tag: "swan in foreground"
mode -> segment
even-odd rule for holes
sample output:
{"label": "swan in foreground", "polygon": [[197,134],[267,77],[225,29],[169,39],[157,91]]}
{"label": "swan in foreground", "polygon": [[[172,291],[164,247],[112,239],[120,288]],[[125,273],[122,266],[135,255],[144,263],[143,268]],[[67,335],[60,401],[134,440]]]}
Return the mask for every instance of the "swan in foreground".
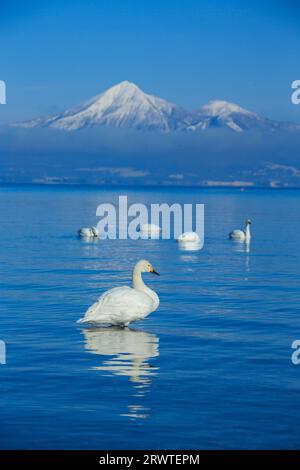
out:
{"label": "swan in foreground", "polygon": [[96,227],[91,227],[89,228],[82,228],[78,230],[78,235],[83,238],[97,238],[99,237],[99,233]]}
{"label": "swan in foreground", "polygon": [[190,242],[194,243],[198,243],[200,242],[200,238],[198,234],[195,232],[184,232],[177,238],[177,242],[182,243]]}
{"label": "swan in foreground", "polygon": [[80,323],[95,323],[113,325],[119,325],[126,326],[130,323],[144,318],[157,309],[159,305],[159,298],[157,294],[144,284],[141,273],[148,272],[159,275],[154,269],[150,262],[141,259],[135,266],[133,273],[133,282],[132,287],[127,286],[114,288],[107,291],[87,310],[83,318],[77,321]]}
{"label": "swan in foreground", "polygon": [[246,225],[245,230],[236,229],[229,233],[229,237],[230,239],[244,242],[249,243],[251,238],[250,230],[251,220],[249,219],[246,220]]}

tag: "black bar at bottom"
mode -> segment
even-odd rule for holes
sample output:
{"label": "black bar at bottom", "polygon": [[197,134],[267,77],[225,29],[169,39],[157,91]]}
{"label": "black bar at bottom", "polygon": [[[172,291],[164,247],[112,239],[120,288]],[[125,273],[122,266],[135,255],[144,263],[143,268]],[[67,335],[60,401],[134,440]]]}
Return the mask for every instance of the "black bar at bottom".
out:
{"label": "black bar at bottom", "polygon": [[51,451],[47,450],[43,451],[33,451],[5,450],[0,452],[0,464],[7,463],[25,464],[28,463],[39,465],[45,462],[51,465],[59,464],[63,463],[68,464],[73,463],[79,465],[102,467],[108,465],[112,467],[135,469],[145,465],[157,466],[172,465],[180,465],[196,467],[205,463],[238,463],[249,464],[259,462],[260,464],[264,462],[273,463],[300,463],[300,451],[209,451],[153,450],[137,451],[121,450],[81,451],[73,450]]}

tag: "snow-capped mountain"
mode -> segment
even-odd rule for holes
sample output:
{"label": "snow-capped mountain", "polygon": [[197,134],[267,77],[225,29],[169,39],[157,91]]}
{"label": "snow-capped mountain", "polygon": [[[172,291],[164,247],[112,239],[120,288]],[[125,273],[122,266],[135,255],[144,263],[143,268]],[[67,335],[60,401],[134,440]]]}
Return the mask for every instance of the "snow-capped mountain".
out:
{"label": "snow-capped mountain", "polygon": [[251,127],[257,127],[262,120],[257,114],[249,111],[235,104],[226,101],[218,100],[214,100],[201,107],[199,110],[195,112],[188,128],[190,130],[206,129],[212,127],[227,127],[237,132],[240,132]]}
{"label": "snow-capped mountain", "polygon": [[300,125],[292,123],[274,121],[264,118],[253,112],[245,109],[233,103],[220,100],[214,100],[201,107],[199,110],[195,111],[186,130],[193,131],[202,130],[215,127],[228,128],[236,132],[241,132],[252,129],[256,129],[265,131],[286,130],[300,130]]}
{"label": "snow-capped mountain", "polygon": [[288,123],[269,120],[261,117],[257,114],[230,102],[219,100],[211,101],[196,111],[188,111],[174,104],[162,99],[145,93],[133,83],[127,81],[123,81],[79,106],[57,115],[16,124],[13,126],[30,128],[41,127],[50,127],[70,131],[91,127],[100,127],[100,126],[169,132],[178,130],[191,132],[200,131],[211,128],[225,128],[237,132],[241,132],[252,129],[256,129],[264,131],[300,131],[300,124]]}
{"label": "snow-capped mountain", "polygon": [[157,130],[168,132],[179,129],[183,125],[187,112],[178,106],[156,97],[145,93],[136,85],[127,81],[123,81],[76,108],[71,109],[62,114],[48,118],[42,118],[23,123],[23,127],[52,127],[71,131],[89,127],[101,126],[120,127],[149,130]]}

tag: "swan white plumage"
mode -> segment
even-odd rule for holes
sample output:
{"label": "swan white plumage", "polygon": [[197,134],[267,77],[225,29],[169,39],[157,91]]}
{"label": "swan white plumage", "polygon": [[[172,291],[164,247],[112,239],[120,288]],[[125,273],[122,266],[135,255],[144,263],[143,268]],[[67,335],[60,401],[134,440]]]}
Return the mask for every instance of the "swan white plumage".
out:
{"label": "swan white plumage", "polygon": [[246,225],[245,230],[236,229],[229,233],[229,238],[235,240],[243,242],[249,243],[251,238],[250,227],[251,223],[252,223],[250,219],[247,219],[245,223],[246,223]]}
{"label": "swan white plumage", "polygon": [[97,238],[99,237],[99,233],[96,227],[92,227],[88,228],[89,227],[85,227],[78,230],[78,235],[83,238]]}
{"label": "swan white plumage", "polygon": [[80,323],[94,323],[114,325],[121,325],[126,326],[130,323],[144,318],[157,309],[159,305],[159,298],[157,294],[144,284],[141,273],[148,272],[160,275],[154,269],[150,262],[141,259],[135,266],[133,273],[133,283],[132,287],[125,286],[113,288],[105,292],[86,312],[83,318],[77,321]]}
{"label": "swan white plumage", "polygon": [[143,224],[140,229],[140,232],[144,235],[153,236],[157,236],[159,235],[161,230],[160,227],[155,224],[150,224],[146,223],[148,224]]}
{"label": "swan white plumage", "polygon": [[182,243],[190,242],[194,243],[198,243],[200,242],[200,238],[198,234],[195,232],[184,232],[177,238],[177,242]]}

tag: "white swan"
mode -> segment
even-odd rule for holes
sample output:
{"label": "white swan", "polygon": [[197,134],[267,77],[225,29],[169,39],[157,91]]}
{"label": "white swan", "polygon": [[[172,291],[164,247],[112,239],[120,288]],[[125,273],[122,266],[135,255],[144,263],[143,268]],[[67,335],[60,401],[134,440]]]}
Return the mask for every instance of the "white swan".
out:
{"label": "white swan", "polygon": [[198,234],[195,232],[184,232],[177,238],[177,242],[182,243],[190,242],[194,243],[198,243],[200,242],[200,238]]}
{"label": "white swan", "polygon": [[143,224],[140,229],[140,232],[144,235],[153,236],[157,236],[159,235],[161,230],[160,227],[154,224]]}
{"label": "white swan", "polygon": [[248,243],[250,242],[251,236],[250,230],[251,220],[249,219],[246,220],[246,225],[245,230],[241,230],[237,229],[229,233],[229,238],[231,239]]}
{"label": "white swan", "polygon": [[85,322],[114,325],[121,325],[126,326],[130,323],[144,318],[157,309],[159,304],[159,299],[158,295],[144,284],[141,274],[143,272],[150,272],[159,275],[154,269],[150,262],[141,259],[136,265],[133,272],[133,287],[117,287],[106,291],[86,312],[83,318],[77,321],[84,324]]}
{"label": "white swan", "polygon": [[89,228],[82,228],[78,230],[78,235],[83,238],[97,238],[99,237],[99,233],[96,227],[91,227]]}

